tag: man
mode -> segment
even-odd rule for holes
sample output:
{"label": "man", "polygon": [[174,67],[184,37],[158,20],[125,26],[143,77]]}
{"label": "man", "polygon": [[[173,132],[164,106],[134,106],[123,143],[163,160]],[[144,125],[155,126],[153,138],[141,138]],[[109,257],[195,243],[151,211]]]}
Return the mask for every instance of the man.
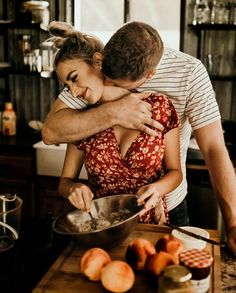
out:
{"label": "man", "polygon": [[[236,180],[234,170],[225,146],[220,115],[210,80],[205,68],[200,61],[193,57],[175,50],[165,48],[164,53],[160,36],[154,29],[146,24],[138,22],[131,22],[126,24],[116,32],[105,46],[102,70],[106,78],[106,83],[130,89],[138,89],[139,91],[152,90],[161,92],[170,97],[178,113],[181,124],[180,134],[181,161],[184,180],[176,190],[167,196],[167,204],[171,220],[179,225],[185,223],[187,184],[185,176],[186,170],[185,162],[191,131],[193,131],[199,146],[204,156],[214,190],[219,202],[225,222],[225,226],[227,237],[227,243],[236,256]],[[46,120],[42,134],[45,143],[52,143],[71,142],[79,140],[117,124],[129,128],[135,128],[146,132],[151,135],[156,135],[148,126],[161,127],[152,121],[150,110],[143,99],[146,93],[133,93],[124,98],[112,103],[106,103],[96,108],[78,112],[76,108],[80,109],[86,106],[77,106],[84,100],[73,98],[65,89],[54,105]]]}

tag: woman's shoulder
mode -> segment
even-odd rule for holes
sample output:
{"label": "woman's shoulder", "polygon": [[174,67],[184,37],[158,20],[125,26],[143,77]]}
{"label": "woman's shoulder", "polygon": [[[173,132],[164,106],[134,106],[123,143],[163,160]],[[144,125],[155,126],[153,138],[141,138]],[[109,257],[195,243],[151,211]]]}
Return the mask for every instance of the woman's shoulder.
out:
{"label": "woman's shoulder", "polygon": [[151,93],[149,97],[147,98],[147,102],[149,102],[153,107],[162,105],[164,106],[165,104],[168,108],[171,104],[172,105],[171,99],[166,95],[162,93],[153,93],[155,92]]}
{"label": "woman's shoulder", "polygon": [[170,99],[167,95],[160,93],[152,93],[147,100],[152,106],[153,112],[153,118],[165,126],[165,132],[167,132],[171,129],[179,126],[179,122],[177,113]]}

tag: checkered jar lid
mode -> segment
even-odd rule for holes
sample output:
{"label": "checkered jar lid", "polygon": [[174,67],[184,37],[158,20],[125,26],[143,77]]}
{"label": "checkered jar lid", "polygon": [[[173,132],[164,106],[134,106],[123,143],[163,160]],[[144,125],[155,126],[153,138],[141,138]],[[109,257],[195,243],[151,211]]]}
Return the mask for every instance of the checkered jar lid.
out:
{"label": "checkered jar lid", "polygon": [[213,262],[213,258],[211,254],[205,250],[193,249],[189,250],[186,250],[181,252],[179,256],[180,262],[186,266],[190,268],[205,268],[211,266]]}

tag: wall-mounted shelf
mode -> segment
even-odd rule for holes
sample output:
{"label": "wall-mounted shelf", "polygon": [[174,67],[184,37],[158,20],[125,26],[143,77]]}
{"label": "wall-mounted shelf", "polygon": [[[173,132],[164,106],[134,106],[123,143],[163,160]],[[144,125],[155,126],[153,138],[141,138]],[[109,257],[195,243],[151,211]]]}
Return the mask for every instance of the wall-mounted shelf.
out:
{"label": "wall-mounted shelf", "polygon": [[196,24],[198,25],[189,24],[188,26],[193,30],[197,31],[206,30],[222,30],[227,31],[232,30],[236,30],[236,25],[232,24]]}
{"label": "wall-mounted shelf", "polygon": [[192,40],[196,47],[196,57],[201,60],[208,70],[209,76],[212,82],[221,111],[223,114],[224,119],[232,120],[235,116],[235,105],[236,83],[236,73],[235,69],[236,63],[236,49],[235,45],[236,37],[236,25],[232,24],[200,24],[194,25],[190,23],[186,26],[194,33],[190,33]]}
{"label": "wall-mounted shelf", "polygon": [[35,29],[44,31],[48,31],[39,23],[30,23],[18,22],[7,20],[0,20],[0,33],[4,33],[6,30],[11,29]]}
{"label": "wall-mounted shelf", "polygon": [[236,81],[236,75],[226,76],[214,75],[210,75],[211,80],[218,81]]}

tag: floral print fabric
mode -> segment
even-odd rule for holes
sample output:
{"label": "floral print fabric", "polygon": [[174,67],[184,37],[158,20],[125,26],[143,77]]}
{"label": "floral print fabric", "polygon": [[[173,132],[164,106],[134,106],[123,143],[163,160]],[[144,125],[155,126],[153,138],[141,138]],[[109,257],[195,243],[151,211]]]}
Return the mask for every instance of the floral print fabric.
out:
{"label": "floral print fabric", "polygon": [[[164,125],[165,129],[163,132],[157,130],[157,136],[153,137],[144,133],[140,132],[136,138],[131,144],[123,158],[119,146],[114,133],[113,128],[109,128],[97,134],[77,143],[77,148],[85,152],[85,166],[88,173],[88,177],[92,190],[96,197],[100,197],[114,194],[129,193],[136,193],[141,186],[154,182],[160,178],[163,172],[162,163],[165,146],[165,134],[172,129],[179,126],[177,114],[170,100],[165,95],[152,94],[146,101],[151,104],[153,111],[152,118]],[[155,212],[152,212],[141,220],[147,222],[151,222]]]}

